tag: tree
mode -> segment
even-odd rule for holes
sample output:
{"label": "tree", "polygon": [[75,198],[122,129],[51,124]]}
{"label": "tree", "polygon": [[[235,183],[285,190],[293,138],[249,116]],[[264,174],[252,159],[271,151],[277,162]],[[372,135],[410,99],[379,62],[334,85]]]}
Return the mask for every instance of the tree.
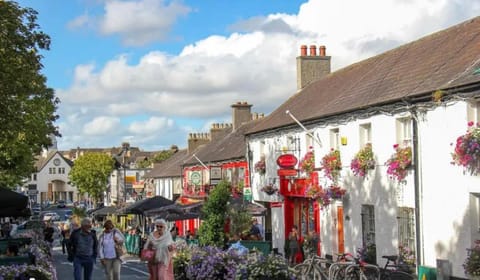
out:
{"label": "tree", "polygon": [[200,226],[199,231],[199,243],[202,245],[214,245],[219,247],[223,247],[225,238],[224,227],[227,215],[227,204],[230,199],[231,189],[229,182],[225,181],[221,181],[210,193],[207,200],[203,206],[202,211],[204,215],[204,220]]}
{"label": "tree", "polygon": [[54,124],[58,117],[55,113],[59,102],[52,89],[46,86],[46,77],[39,72],[44,67],[41,63],[42,56],[39,51],[49,49],[50,41],[49,36],[40,31],[37,22],[37,12],[29,8],[21,8],[17,3],[9,1],[0,1],[0,121],[2,128],[0,132],[0,187],[6,187],[13,188],[34,171],[34,165],[35,157],[45,148],[51,145],[50,135],[60,136]]}
{"label": "tree", "polygon": [[104,191],[107,189],[108,179],[114,168],[114,162],[113,158],[103,153],[86,153],[75,160],[74,164],[69,174],[69,178],[73,185],[77,187],[80,193],[87,193],[97,201],[101,198]]}

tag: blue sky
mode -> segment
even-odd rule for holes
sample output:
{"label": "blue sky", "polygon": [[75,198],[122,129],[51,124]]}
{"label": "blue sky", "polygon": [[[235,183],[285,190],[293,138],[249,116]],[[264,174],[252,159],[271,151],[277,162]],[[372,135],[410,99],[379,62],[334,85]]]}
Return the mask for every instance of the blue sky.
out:
{"label": "blue sky", "polygon": [[85,148],[118,146],[126,141],[147,151],[167,149],[173,144],[185,148],[188,132],[208,132],[211,123],[231,122],[231,104],[244,100],[253,105],[252,111],[267,114],[296,92],[296,58],[302,45],[325,45],[332,60],[333,71],[472,18],[480,14],[480,0],[309,0],[243,0],[239,1],[205,0],[174,1],[158,0],[43,0],[23,0],[17,2],[24,7],[30,7],[38,11],[38,22],[42,30],[52,37],[51,51],[44,52],[43,73],[61,101],[58,110],[60,117],[58,124],[62,137],[58,139],[58,148],[64,150],[80,147]]}

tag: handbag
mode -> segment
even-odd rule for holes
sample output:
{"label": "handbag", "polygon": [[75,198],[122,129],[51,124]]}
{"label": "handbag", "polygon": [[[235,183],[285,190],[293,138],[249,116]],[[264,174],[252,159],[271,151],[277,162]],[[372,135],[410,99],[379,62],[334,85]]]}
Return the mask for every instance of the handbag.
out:
{"label": "handbag", "polygon": [[[126,254],[126,250],[124,245],[122,241],[122,243],[119,243],[115,242],[114,249],[115,249],[116,257],[119,258]],[[116,233],[116,231],[114,231],[114,236]]]}
{"label": "handbag", "polygon": [[123,245],[124,244],[115,244],[115,249],[116,257],[119,258],[126,254],[126,251]]}
{"label": "handbag", "polygon": [[142,249],[140,258],[141,258],[142,261],[154,262],[155,258],[155,250],[151,249]]}

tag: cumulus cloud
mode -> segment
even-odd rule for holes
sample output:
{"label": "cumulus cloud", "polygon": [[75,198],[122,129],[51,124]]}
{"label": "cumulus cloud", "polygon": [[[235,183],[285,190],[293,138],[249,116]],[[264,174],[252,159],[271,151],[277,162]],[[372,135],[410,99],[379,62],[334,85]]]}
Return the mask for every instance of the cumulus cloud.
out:
{"label": "cumulus cloud", "polygon": [[[368,2],[352,0],[339,1],[311,0],[301,5],[297,15],[275,14],[230,23],[230,28],[235,31],[227,36],[211,35],[186,46],[177,54],[170,54],[160,50],[149,51],[135,61],[129,54],[119,54],[103,65],[87,64],[77,66],[74,72],[74,81],[68,88],[57,90],[62,102],[59,113],[72,117],[63,119],[61,128],[69,129],[71,122],[84,123],[83,130],[89,135],[118,136],[113,142],[119,144],[121,139],[143,144],[145,149],[186,143],[186,134],[193,127],[173,120],[180,118],[184,120],[190,119],[203,123],[220,122],[230,119],[230,105],[238,101],[247,101],[254,105],[253,111],[268,113],[296,92],[296,60],[301,44],[327,45],[327,55],[332,56],[332,67],[333,71],[473,17],[480,13],[479,1],[415,0],[406,1],[390,0],[373,0]],[[190,13],[190,8],[176,2],[166,4],[162,1],[145,0],[141,1],[106,1],[105,14],[101,21],[101,29],[104,34],[120,34],[126,43],[145,42],[164,38],[178,17]],[[135,119],[139,114],[150,117],[142,122]],[[63,144],[72,146],[71,141],[77,140],[69,138]],[[77,111],[81,107],[89,108],[86,112]]]}
{"label": "cumulus cloud", "polygon": [[105,6],[105,14],[101,16],[100,23],[100,30],[104,35],[119,34],[126,45],[139,46],[158,40],[163,40],[166,38],[179,17],[187,15],[192,9],[176,1],[166,3],[162,0],[119,1],[108,1]]}

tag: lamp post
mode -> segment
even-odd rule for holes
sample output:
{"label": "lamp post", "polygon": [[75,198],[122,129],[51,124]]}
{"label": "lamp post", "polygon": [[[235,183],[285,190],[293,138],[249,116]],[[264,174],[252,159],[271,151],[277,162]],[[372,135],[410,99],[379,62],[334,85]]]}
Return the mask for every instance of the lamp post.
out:
{"label": "lamp post", "polygon": [[124,191],[123,189],[124,197],[124,203],[126,203],[127,197],[127,188],[126,171],[127,167],[126,160],[126,156],[129,149],[129,145],[128,143],[124,143],[122,144],[123,152],[122,150],[123,158],[122,156],[123,162],[123,185]]}

